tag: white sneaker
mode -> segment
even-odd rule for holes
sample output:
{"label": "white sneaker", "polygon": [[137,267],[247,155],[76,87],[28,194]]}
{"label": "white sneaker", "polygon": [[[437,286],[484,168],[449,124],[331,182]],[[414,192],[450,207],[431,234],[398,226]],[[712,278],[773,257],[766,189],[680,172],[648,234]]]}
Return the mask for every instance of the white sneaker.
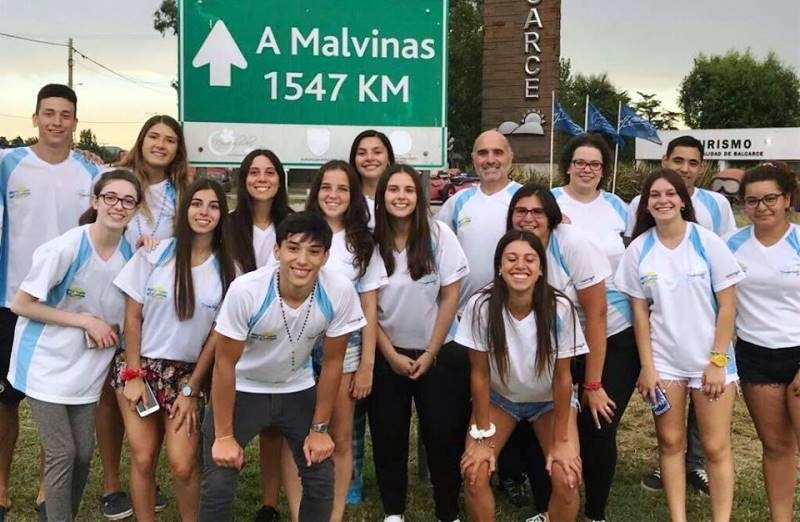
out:
{"label": "white sneaker", "polygon": [[544,513],[540,513],[536,515],[525,520],[527,521],[524,522],[548,522],[548,518],[546,514]]}
{"label": "white sneaker", "polygon": [[404,516],[405,515],[390,515],[383,518],[384,522],[403,522],[405,521]]}

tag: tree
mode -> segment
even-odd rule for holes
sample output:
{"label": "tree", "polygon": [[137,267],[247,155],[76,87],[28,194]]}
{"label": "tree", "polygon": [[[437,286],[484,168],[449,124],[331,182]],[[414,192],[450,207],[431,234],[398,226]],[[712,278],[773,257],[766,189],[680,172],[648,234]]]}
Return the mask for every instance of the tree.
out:
{"label": "tree", "polygon": [[800,126],[800,80],[796,72],[790,67],[783,65],[774,53],[770,53],[765,59],[760,61],[753,57],[749,51],[742,53],[732,50],[721,56],[708,56],[701,54],[695,58],[693,68],[680,85],[679,104],[684,114],[684,121],[692,128],[747,128]]}
{"label": "tree", "polygon": [[89,151],[99,155],[101,154],[101,149],[99,145],[95,136],[91,130],[87,128],[81,131],[80,130],[79,141],[77,145],[78,148],[85,151]]}
{"label": "tree", "polygon": [[452,153],[458,154],[465,158],[469,157],[473,141],[480,132],[481,112],[483,24],[482,1],[468,0],[451,0],[449,18],[448,118],[448,127],[453,140]]}
{"label": "tree", "polygon": [[25,146],[25,143],[21,136],[17,136],[10,142],[9,146],[12,148],[22,147]]}
{"label": "tree", "polygon": [[0,136],[0,149],[2,149],[9,148],[10,145],[8,139],[4,136]]}
{"label": "tree", "polygon": [[24,140],[24,145],[26,146],[30,146],[35,144],[38,143],[39,139],[38,137],[30,137]]}
{"label": "tree", "polygon": [[177,18],[177,6],[175,0],[163,0],[158,10],[154,12],[154,18],[153,22],[154,28],[164,36],[166,36],[167,31],[171,31],[173,35],[178,35]]}
{"label": "tree", "polygon": [[681,113],[662,108],[661,101],[657,99],[655,94],[649,94],[638,91],[635,93],[641,98],[638,102],[633,102],[631,106],[636,112],[646,118],[659,130],[676,130],[675,122],[681,117]]}

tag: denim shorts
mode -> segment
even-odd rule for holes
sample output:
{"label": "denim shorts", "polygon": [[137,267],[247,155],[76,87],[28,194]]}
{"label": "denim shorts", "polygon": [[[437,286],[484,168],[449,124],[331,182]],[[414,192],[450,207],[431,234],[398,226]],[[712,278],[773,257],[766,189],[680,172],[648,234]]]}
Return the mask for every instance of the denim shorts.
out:
{"label": "denim shorts", "polygon": [[[490,402],[507,413],[518,422],[525,420],[530,422],[534,422],[542,415],[554,409],[554,401],[530,402],[514,402],[501,395],[493,390],[490,390]],[[571,400],[571,405],[577,409],[578,406],[577,397],[574,393]]]}

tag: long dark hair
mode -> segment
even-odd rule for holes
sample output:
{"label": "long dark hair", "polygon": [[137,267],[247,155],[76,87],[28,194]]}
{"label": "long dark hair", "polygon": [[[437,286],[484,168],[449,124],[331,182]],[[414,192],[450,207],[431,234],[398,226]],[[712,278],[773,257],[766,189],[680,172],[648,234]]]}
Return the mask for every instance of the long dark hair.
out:
{"label": "long dark hair", "polygon": [[411,223],[406,246],[408,268],[411,278],[415,281],[435,270],[435,266],[429,213],[418,172],[411,166],[400,164],[395,164],[388,167],[379,180],[376,191],[375,210],[375,237],[387,271],[387,275],[391,276],[395,269],[394,252],[395,218],[389,215],[385,207],[385,193],[389,182],[392,176],[399,173],[404,173],[410,176],[414,183],[417,200],[416,207],[411,217]]}
{"label": "long dark hair", "polygon": [[[173,117],[166,115],[156,115],[148,119],[143,125],[138,135],[134,146],[118,164],[119,167],[130,169],[139,179],[145,190],[150,184],[149,180],[145,174],[144,169],[145,162],[143,151],[144,138],[152,127],[160,123],[170,128],[177,135],[177,148],[175,157],[166,169],[166,176],[172,183],[176,191],[176,201],[181,201],[183,194],[189,183],[188,173],[187,150],[183,130],[180,124]],[[146,202],[143,199],[140,209],[148,219],[152,219],[152,214]]]}
{"label": "long dark hair", "polygon": [[176,219],[175,236],[175,277],[174,281],[175,311],[180,321],[192,319],[195,308],[195,297],[191,263],[192,246],[195,235],[189,224],[188,217],[188,210],[195,194],[202,190],[213,190],[219,202],[220,219],[213,233],[212,250],[219,265],[220,278],[224,296],[230,283],[235,277],[235,270],[229,242],[229,234],[225,233],[228,226],[228,211],[225,193],[221,185],[213,179],[203,177],[196,180],[187,188],[182,199],[179,203]]}
{"label": "long dark hair", "polygon": [[[95,199],[100,197],[105,186],[114,181],[127,181],[133,185],[136,193],[136,198],[139,205],[144,201],[144,192],[141,184],[139,180],[134,174],[127,170],[119,169],[104,172],[98,179],[93,188],[93,195]],[[79,217],[79,225],[94,223],[97,218],[97,211],[92,205]]]}
{"label": "long dark hair", "polygon": [[681,211],[681,215],[684,221],[696,222],[696,217],[688,190],[683,180],[677,172],[669,169],[659,169],[648,175],[644,182],[638,207],[636,213],[636,220],[632,235],[632,240],[656,225],[655,221],[648,209],[648,204],[650,195],[650,191],[655,181],[659,179],[664,179],[673,186],[681,199],[683,204]]}
{"label": "long dark hair", "polygon": [[331,160],[320,167],[312,183],[306,203],[305,209],[324,216],[319,204],[318,197],[326,172],[338,170],[343,171],[347,176],[350,195],[350,202],[343,218],[347,250],[354,254],[353,266],[357,269],[359,278],[365,274],[374,251],[375,241],[368,228],[369,212],[365,199],[361,191],[359,178],[355,171],[348,163],[341,160]]}
{"label": "long dark hair", "polygon": [[472,327],[477,329],[479,325],[484,324],[483,316],[486,316],[486,340],[502,382],[506,382],[509,369],[508,351],[503,312],[508,308],[509,291],[505,281],[500,274],[503,253],[509,244],[515,241],[523,241],[532,247],[539,257],[541,275],[535,284],[529,309],[534,313],[536,328],[536,358],[535,369],[537,377],[553,369],[553,356],[558,354],[558,337],[553,335],[557,327],[557,300],[562,299],[569,305],[571,320],[575,321],[574,306],[566,295],[552,287],[547,281],[547,266],[545,249],[538,237],[528,231],[509,230],[499,241],[494,254],[494,278],[492,283],[479,291],[479,298],[475,301],[473,314],[476,319]]}
{"label": "long dark hair", "polygon": [[246,182],[249,170],[255,158],[259,156],[264,156],[272,163],[276,170],[279,178],[277,191],[270,207],[270,219],[275,229],[292,210],[289,206],[284,167],[275,153],[266,149],[256,149],[247,154],[242,161],[239,171],[237,189],[237,206],[230,216],[230,230],[237,235],[232,251],[236,262],[244,273],[256,270],[256,259],[253,244],[253,207],[251,197],[247,190]]}

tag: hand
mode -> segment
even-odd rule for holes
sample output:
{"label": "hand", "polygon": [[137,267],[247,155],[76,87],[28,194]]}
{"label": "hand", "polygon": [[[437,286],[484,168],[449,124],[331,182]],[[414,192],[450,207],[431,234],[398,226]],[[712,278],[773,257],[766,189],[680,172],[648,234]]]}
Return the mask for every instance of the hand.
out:
{"label": "hand", "polygon": [[409,379],[416,380],[425,375],[434,363],[435,359],[434,355],[429,351],[425,350],[413,363],[409,375]]}
{"label": "hand", "polygon": [[605,389],[602,388],[592,391],[584,389],[583,398],[583,402],[590,411],[597,429],[601,429],[600,417],[610,424],[614,416],[616,405],[608,396]]}
{"label": "hand", "polygon": [[335,446],[333,441],[329,434],[310,431],[303,444],[303,450],[306,460],[307,466],[324,461],[332,455]]}
{"label": "hand", "polygon": [[137,240],[136,247],[137,249],[143,247],[147,252],[151,252],[159,245],[160,241],[159,239],[153,236],[149,235],[143,235]]}
{"label": "hand", "polygon": [[93,152],[87,150],[76,148],[75,151],[83,156],[87,160],[97,165],[104,165],[105,163],[101,157],[97,154]]}
{"label": "hand", "polygon": [[212,459],[217,466],[222,467],[241,469],[244,462],[244,454],[242,448],[234,437],[216,439],[212,446]]}
{"label": "hand", "polygon": [[128,400],[132,411],[136,411],[136,405],[140,400],[144,402],[145,407],[153,406],[147,402],[148,398],[147,394],[145,392],[145,384],[143,378],[137,377],[126,382],[123,389],[123,395]]}
{"label": "hand", "polygon": [[792,381],[789,386],[789,388],[796,397],[800,397],[800,369],[798,369],[797,373]]}
{"label": "hand", "polygon": [[357,369],[351,381],[349,392],[352,398],[358,400],[366,398],[371,392],[372,386],[373,372],[374,364],[367,364],[362,360]]}
{"label": "hand", "polygon": [[197,428],[198,422],[198,403],[196,397],[189,397],[179,394],[175,401],[170,409],[169,416],[170,419],[176,419],[175,428],[176,434],[182,426],[185,426],[188,437],[192,435]]}
{"label": "hand", "polygon": [[709,363],[703,373],[702,382],[703,387],[702,388],[704,394],[708,397],[709,401],[714,401],[718,400],[725,390],[726,368],[717,366]]}
{"label": "hand", "polygon": [[552,477],[552,468],[553,464],[557,464],[561,466],[565,473],[565,483],[569,488],[573,488],[579,485],[582,469],[582,465],[579,452],[575,445],[568,442],[559,441],[554,442],[547,457],[546,469]]}
{"label": "hand", "polygon": [[572,223],[571,220],[567,214],[562,213],[562,219],[561,223],[566,224],[570,224]]}
{"label": "hand", "polygon": [[663,387],[655,369],[653,366],[643,366],[640,372],[639,378],[636,385],[638,391],[650,405],[655,405],[657,402],[655,390],[657,386]]}
{"label": "hand", "polygon": [[476,482],[481,466],[484,462],[488,463],[488,470],[489,474],[493,473],[496,468],[496,456],[493,448],[489,447],[488,438],[480,443],[470,438],[465,451],[461,459],[461,474],[465,481],[472,485]]}
{"label": "hand", "polygon": [[102,320],[90,314],[84,314],[83,327],[85,331],[98,347],[96,348],[109,348],[119,346],[119,338],[116,332],[106,323]]}
{"label": "hand", "polygon": [[404,377],[409,377],[414,363],[412,359],[404,355],[395,352],[394,355],[387,359],[392,370],[397,374]]}

